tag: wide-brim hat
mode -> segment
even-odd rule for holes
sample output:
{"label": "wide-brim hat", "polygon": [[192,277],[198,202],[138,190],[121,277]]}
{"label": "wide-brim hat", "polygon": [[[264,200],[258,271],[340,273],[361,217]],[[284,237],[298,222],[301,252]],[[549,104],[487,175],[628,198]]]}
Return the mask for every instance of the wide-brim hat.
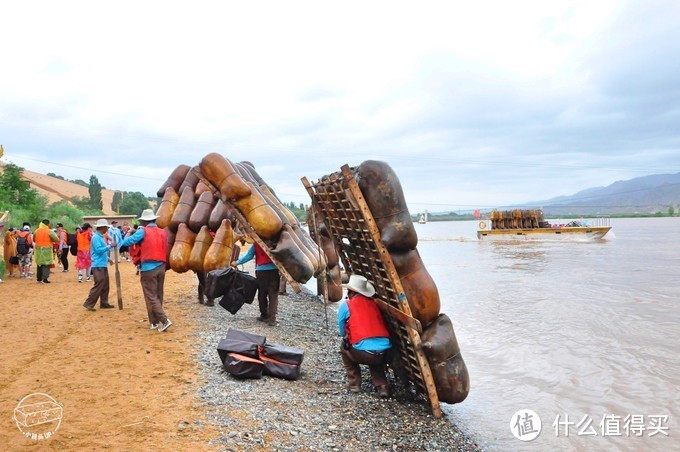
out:
{"label": "wide-brim hat", "polygon": [[107,227],[109,227],[110,226],[106,219],[99,219],[95,222],[94,227],[94,228]]}
{"label": "wide-brim hat", "polygon": [[141,215],[138,219],[139,220],[148,221],[152,221],[158,218],[158,216],[154,214],[153,210],[151,209],[144,209]]}
{"label": "wide-brim hat", "polygon": [[342,288],[343,287],[353,291],[361,294],[367,297],[372,297],[375,293],[375,287],[363,276],[355,274],[351,275],[347,284],[342,284]]}

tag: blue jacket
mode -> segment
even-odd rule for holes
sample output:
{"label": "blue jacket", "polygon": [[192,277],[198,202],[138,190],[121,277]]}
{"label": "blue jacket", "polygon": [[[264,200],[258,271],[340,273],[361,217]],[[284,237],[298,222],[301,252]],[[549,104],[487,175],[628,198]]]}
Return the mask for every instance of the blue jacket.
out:
{"label": "blue jacket", "polygon": [[111,246],[107,245],[104,236],[98,231],[96,231],[93,236],[91,242],[91,246],[90,251],[92,262],[92,268],[106,268],[108,264],[109,256],[109,251],[111,250]]}
{"label": "blue jacket", "polygon": [[109,243],[113,243],[114,239],[116,240],[118,250],[122,245],[122,239],[123,241],[122,232],[116,227],[110,226],[108,230],[109,242]]}
{"label": "blue jacket", "polygon": [[[238,259],[237,265],[241,265],[251,260],[255,257],[255,247],[253,244],[248,250],[245,254]],[[273,270],[278,270],[275,264],[271,262],[263,265],[256,266],[256,271]]]}

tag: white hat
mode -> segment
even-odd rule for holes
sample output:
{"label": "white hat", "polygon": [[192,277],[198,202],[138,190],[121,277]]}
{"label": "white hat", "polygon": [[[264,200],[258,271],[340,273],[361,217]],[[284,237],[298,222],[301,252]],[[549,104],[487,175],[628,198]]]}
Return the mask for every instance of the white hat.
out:
{"label": "white hat", "polygon": [[94,227],[97,228],[104,227],[108,227],[110,226],[107,221],[106,219],[99,219],[95,222]]}
{"label": "white hat", "polygon": [[367,297],[372,297],[375,293],[374,286],[363,276],[355,274],[351,275],[347,284],[342,284],[342,287],[346,288],[353,291],[361,294]]}
{"label": "white hat", "polygon": [[140,220],[147,221],[152,221],[158,218],[158,216],[154,214],[153,210],[151,209],[144,209],[141,215],[138,219]]}

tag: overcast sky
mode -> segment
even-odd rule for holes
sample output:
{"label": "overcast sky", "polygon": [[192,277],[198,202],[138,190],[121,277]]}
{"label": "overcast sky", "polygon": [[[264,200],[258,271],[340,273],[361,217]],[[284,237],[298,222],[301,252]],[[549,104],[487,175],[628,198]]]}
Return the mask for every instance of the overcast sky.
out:
{"label": "overcast sky", "polygon": [[544,199],[643,175],[680,172],[680,1],[539,1],[433,2],[326,2],[130,1],[4,2],[0,10],[0,140],[6,151],[2,160],[35,171],[88,181],[93,173],[105,187],[153,195],[177,164],[196,165],[205,154],[216,151],[235,161],[250,160],[284,201],[310,202],[299,178],[315,180],[348,164],[353,167],[368,159],[386,160],[400,177],[411,213],[502,206]]}

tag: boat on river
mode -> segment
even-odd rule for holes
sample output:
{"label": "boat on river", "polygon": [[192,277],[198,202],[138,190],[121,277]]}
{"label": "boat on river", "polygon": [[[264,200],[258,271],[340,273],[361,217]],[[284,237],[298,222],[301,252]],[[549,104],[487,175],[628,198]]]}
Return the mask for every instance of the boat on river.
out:
{"label": "boat on river", "polygon": [[509,211],[491,211],[488,219],[482,219],[478,225],[477,236],[479,240],[490,241],[591,241],[602,239],[611,229],[608,217],[592,219],[588,221],[582,220],[573,220],[566,223],[551,223],[544,220],[542,210],[516,210]]}

